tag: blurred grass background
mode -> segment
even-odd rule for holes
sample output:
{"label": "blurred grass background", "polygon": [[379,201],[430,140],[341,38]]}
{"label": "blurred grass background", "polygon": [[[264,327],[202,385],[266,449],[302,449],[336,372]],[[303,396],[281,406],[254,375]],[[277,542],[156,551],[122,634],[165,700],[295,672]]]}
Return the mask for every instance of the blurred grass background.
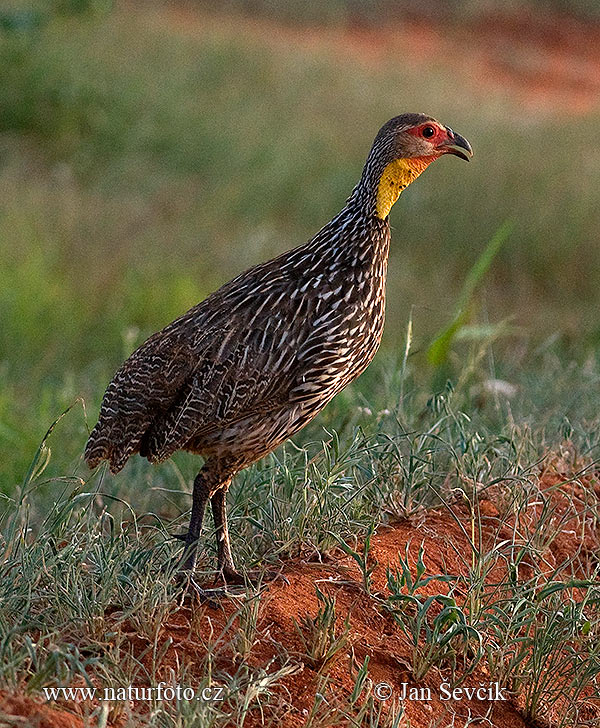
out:
{"label": "blurred grass background", "polygon": [[[522,352],[559,338],[567,358],[594,356],[599,334],[600,248],[597,243],[600,202],[600,152],[597,146],[598,113],[577,116],[527,110],[502,86],[483,88],[467,75],[455,72],[452,57],[427,55],[417,64],[405,61],[401,53],[371,64],[327,41],[338,24],[357,21],[379,25],[416,15],[418,4],[338,0],[316,15],[316,4],[228,0],[218,16],[204,3],[187,3],[184,14],[172,4],[63,0],[43,3],[0,2],[0,487],[9,492],[22,475],[49,423],[78,396],[84,396],[93,422],[105,385],[120,362],[137,344],[243,269],[307,240],[342,207],[357,178],[377,128],[390,117],[405,110],[428,111],[469,138],[476,152],[471,165],[444,158],[404,194],[392,214],[393,245],[388,292],[388,320],[384,347],[392,359],[400,350],[412,310],[415,351],[423,350],[447,319],[469,268],[505,219],[513,220],[513,233],[495,261],[481,295],[479,320],[497,322],[510,318],[514,334],[496,345],[499,359],[524,361]],[[86,437],[83,418],[64,433],[50,472],[76,466]],[[457,22],[499,9],[490,2],[428,3],[428,14]],[[596,2],[521,2],[529,11],[570,10],[591,20],[598,13]],[[329,27],[324,40],[319,42],[319,25]],[[264,32],[257,31],[256,17],[265,18]]]}

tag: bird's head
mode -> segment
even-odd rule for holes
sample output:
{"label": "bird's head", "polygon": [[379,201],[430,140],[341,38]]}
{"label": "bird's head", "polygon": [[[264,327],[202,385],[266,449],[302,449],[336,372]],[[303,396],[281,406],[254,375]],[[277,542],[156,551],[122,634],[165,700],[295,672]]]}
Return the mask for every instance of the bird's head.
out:
{"label": "bird's head", "polygon": [[385,218],[403,190],[434,161],[445,154],[452,154],[468,161],[473,153],[469,142],[463,137],[431,117],[422,114],[410,113],[394,117],[381,128],[376,137],[365,168],[370,184],[376,187],[376,213],[379,218]]}

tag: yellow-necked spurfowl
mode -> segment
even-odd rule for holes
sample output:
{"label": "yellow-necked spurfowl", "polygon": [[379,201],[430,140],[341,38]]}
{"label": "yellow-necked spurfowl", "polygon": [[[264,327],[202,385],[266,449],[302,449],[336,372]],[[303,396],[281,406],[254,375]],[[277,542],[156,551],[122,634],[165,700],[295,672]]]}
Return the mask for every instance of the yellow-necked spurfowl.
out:
{"label": "yellow-necked spurfowl", "polygon": [[219,571],[227,582],[238,582],[241,578],[234,565],[228,536],[225,495],[234,475],[276,448],[316,416],[341,389],[363,372],[378,350],[384,324],[385,285],[390,238],[388,214],[402,191],[435,160],[448,152],[468,161],[473,152],[466,139],[427,115],[408,113],[389,120],[377,134],[360,179],[341,211],[305,244],[241,274],[142,344],[120,368],[105,392],[98,421],[89,438],[84,455],[91,469],[107,459],[112,473],[120,471],[135,452],[157,464],[181,448],[204,456],[204,464],[194,481],[192,509],[182,568],[189,573],[194,570],[197,544],[207,501],[211,503],[216,529]]}

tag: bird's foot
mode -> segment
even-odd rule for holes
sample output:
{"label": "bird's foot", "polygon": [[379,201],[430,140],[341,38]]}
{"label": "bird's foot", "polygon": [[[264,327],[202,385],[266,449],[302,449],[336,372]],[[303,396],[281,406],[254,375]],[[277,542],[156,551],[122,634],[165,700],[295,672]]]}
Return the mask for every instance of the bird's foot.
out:
{"label": "bird's foot", "polygon": [[269,583],[280,579],[289,585],[289,582],[283,574],[281,569],[258,569],[247,571],[242,573],[231,567],[223,567],[219,573],[224,583],[228,585],[239,585],[243,586],[250,585],[255,587]]}
{"label": "bird's foot", "polygon": [[183,587],[184,598],[188,598],[192,601],[208,606],[214,609],[218,609],[220,605],[217,597],[223,593],[223,589],[206,589],[201,586],[196,579],[192,570],[181,568],[176,575],[176,582]]}
{"label": "bird's foot", "polygon": [[222,581],[227,585],[239,585],[243,586],[253,583],[247,576],[233,568],[224,567],[218,572],[218,576],[220,576]]}

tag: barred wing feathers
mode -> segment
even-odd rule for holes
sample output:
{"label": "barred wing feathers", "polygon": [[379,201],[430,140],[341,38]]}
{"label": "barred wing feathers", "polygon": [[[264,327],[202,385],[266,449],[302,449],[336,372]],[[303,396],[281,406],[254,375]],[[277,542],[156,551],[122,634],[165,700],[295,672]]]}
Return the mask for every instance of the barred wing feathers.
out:
{"label": "barred wing feathers", "polygon": [[209,433],[241,418],[248,412],[269,412],[289,400],[290,391],[297,382],[298,348],[310,333],[309,323],[317,301],[308,295],[294,300],[297,283],[278,276],[261,290],[261,286],[244,287],[232,282],[146,341],[121,367],[108,387],[103,400],[97,425],[91,433],[85,452],[86,461],[92,469],[104,459],[109,460],[111,472],[118,472],[132,454],[139,452],[155,463],[166,459],[199,431]]}

